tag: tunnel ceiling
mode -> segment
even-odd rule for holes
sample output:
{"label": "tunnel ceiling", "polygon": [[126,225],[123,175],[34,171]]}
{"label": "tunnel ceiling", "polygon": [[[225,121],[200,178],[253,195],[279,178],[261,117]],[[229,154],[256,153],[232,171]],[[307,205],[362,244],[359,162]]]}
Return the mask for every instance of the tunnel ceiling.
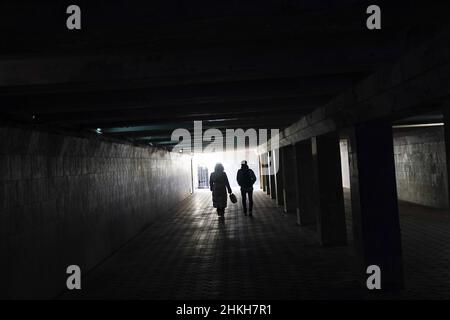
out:
{"label": "tunnel ceiling", "polygon": [[[370,33],[365,27],[367,1],[252,1],[246,2],[166,1],[101,1],[77,2],[82,11],[82,31],[70,31],[65,28],[66,4],[32,3],[28,5],[5,1],[0,4],[2,40],[0,44],[0,87],[1,117],[5,120],[81,132],[94,132],[99,128],[104,136],[140,143],[171,147],[170,135],[175,128],[192,129],[194,120],[203,120],[203,128],[285,128],[314,109],[323,105],[370,74],[391,64],[406,52],[434,34],[447,19],[446,12],[436,9],[435,4],[412,1],[381,2],[383,29]],[[425,17],[432,17],[434,22],[431,27]],[[19,24],[16,17],[22,17]]]}

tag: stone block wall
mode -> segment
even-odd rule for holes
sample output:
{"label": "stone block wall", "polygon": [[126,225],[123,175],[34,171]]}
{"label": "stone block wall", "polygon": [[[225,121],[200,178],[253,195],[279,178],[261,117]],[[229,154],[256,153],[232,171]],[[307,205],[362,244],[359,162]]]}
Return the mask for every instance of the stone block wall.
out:
{"label": "stone block wall", "polygon": [[400,129],[394,129],[394,151],[396,170],[397,190],[399,199],[423,205],[439,208],[449,208],[447,174],[444,135],[444,127],[438,126],[436,127],[431,127]]}
{"label": "stone block wall", "polygon": [[189,195],[191,191],[191,166],[190,157],[153,148],[148,148],[107,141],[99,137],[85,138],[14,127],[0,127],[0,298],[49,298],[55,296],[65,289],[67,266],[73,264],[80,265],[83,274],[107,257],[152,221]]}

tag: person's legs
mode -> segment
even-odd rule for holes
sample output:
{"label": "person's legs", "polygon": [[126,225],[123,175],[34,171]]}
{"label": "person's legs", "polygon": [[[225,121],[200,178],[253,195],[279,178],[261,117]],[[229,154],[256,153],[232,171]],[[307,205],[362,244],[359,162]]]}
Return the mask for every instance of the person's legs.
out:
{"label": "person's legs", "polygon": [[242,189],[241,190],[242,202],[244,214],[248,213],[247,212],[246,197],[246,191]]}
{"label": "person's legs", "polygon": [[253,190],[249,190],[248,192],[249,204],[249,214],[252,215],[253,203]]}

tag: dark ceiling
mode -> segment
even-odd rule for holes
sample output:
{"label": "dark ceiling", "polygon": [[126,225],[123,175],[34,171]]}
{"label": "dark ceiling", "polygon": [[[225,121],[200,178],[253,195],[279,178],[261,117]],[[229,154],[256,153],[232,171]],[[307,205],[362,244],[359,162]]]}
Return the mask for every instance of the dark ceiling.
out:
{"label": "dark ceiling", "polygon": [[103,135],[134,142],[170,147],[177,142],[170,141],[171,132],[178,127],[192,130],[193,120],[203,120],[203,128],[284,128],[374,72],[389,65],[430,37],[448,20],[448,11],[442,10],[440,2],[410,1],[377,1],[382,9],[382,30],[370,31],[365,27],[367,6],[373,1],[202,1],[77,1],[82,11],[82,30],[70,31],[65,28],[66,8],[72,2],[42,3],[37,1],[27,4],[3,1],[0,5],[0,89],[1,115],[5,120],[81,132],[94,132],[99,127]]}

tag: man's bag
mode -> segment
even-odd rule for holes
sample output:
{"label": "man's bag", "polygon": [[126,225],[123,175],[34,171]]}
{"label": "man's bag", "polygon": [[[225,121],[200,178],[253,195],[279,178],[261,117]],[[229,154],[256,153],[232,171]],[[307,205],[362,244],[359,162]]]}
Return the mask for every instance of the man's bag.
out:
{"label": "man's bag", "polygon": [[237,197],[232,193],[228,196],[230,197],[230,201],[233,203],[237,203]]}

